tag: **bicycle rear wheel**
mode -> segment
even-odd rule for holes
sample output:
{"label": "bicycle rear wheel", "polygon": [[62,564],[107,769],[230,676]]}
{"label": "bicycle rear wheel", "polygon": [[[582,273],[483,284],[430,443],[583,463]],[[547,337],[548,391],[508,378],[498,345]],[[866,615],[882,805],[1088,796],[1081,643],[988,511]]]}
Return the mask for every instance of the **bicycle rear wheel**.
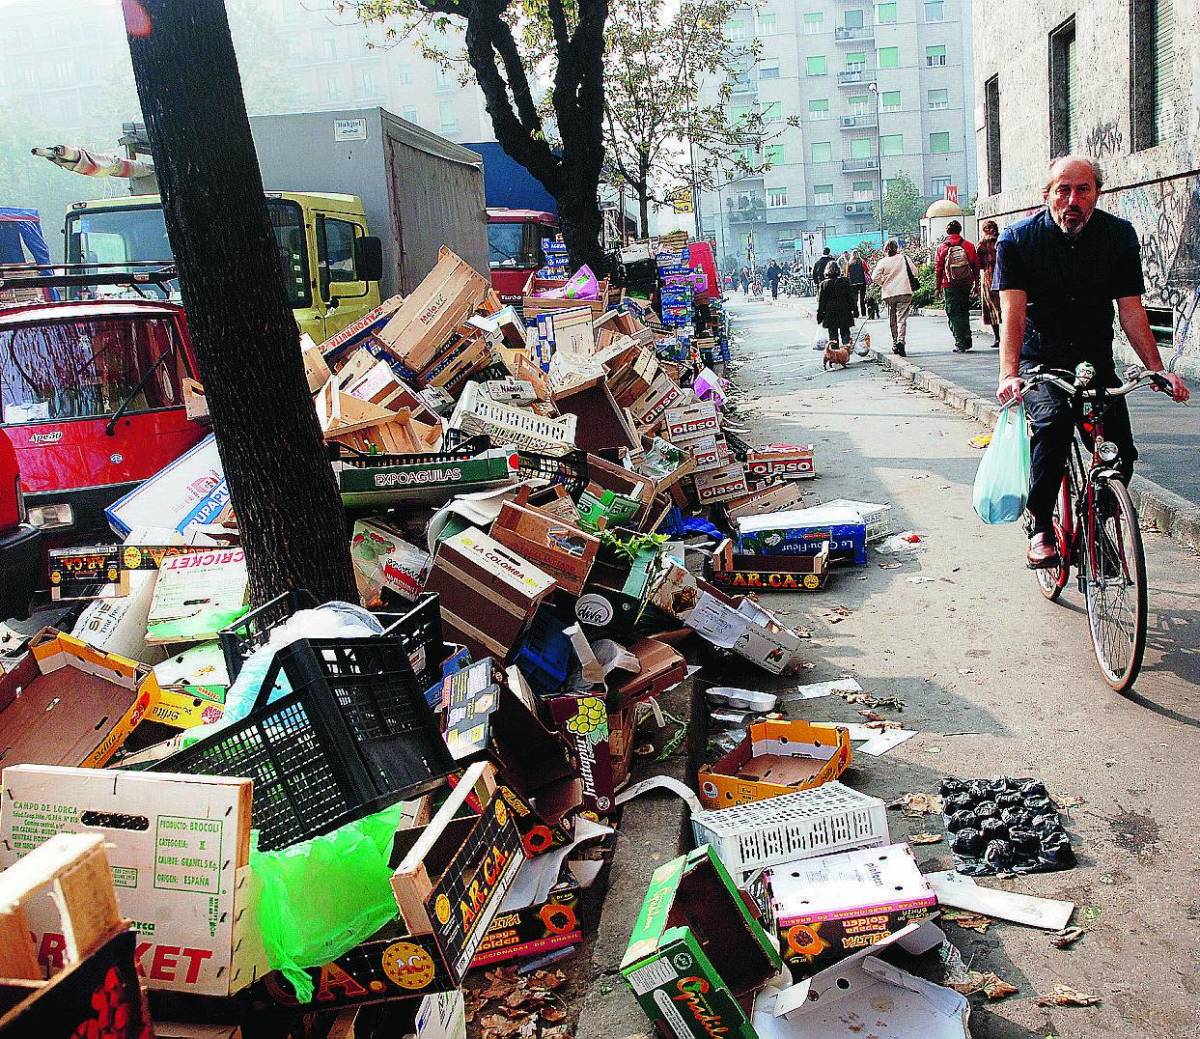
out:
{"label": "bicycle rear wheel", "polygon": [[1147,622],[1147,590],[1144,551],[1137,514],[1126,487],[1118,479],[1096,483],[1092,515],[1084,518],[1089,528],[1080,532],[1085,546],[1087,612],[1096,658],[1107,684],[1116,691],[1124,692],[1134,685],[1143,660]]}
{"label": "bicycle rear wheel", "polygon": [[1058,567],[1042,568],[1034,571],[1040,589],[1044,597],[1051,601],[1056,601],[1069,580],[1070,568],[1070,529],[1073,497],[1071,491],[1071,482],[1068,476],[1064,475],[1056,500],[1053,518],[1053,533],[1059,556]]}

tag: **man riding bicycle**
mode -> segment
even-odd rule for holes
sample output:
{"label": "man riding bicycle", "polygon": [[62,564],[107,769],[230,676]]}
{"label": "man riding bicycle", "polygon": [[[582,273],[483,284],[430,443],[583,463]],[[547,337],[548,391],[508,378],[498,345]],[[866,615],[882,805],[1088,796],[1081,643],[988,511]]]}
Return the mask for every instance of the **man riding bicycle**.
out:
{"label": "man riding bicycle", "polygon": [[[1053,530],[1054,507],[1074,433],[1075,418],[1071,400],[1051,385],[1037,385],[1025,393],[1023,376],[1038,366],[1073,371],[1080,362],[1089,361],[1096,369],[1096,384],[1119,386],[1113,354],[1113,301],[1123,333],[1148,371],[1163,372],[1163,364],[1141,297],[1144,291],[1138,236],[1130,223],[1095,207],[1104,181],[1099,165],[1088,157],[1068,156],[1052,161],[1044,190],[1045,210],[1006,227],[999,237],[993,287],[1001,292],[1002,328],[998,398],[1002,404],[1024,399],[1031,424],[1031,480],[1027,507],[1032,525],[1026,564],[1033,569],[1055,567],[1059,561]],[[1115,399],[1105,414],[1105,436],[1119,447],[1120,473],[1127,483],[1137,456],[1125,400]],[[1180,376],[1168,372],[1165,377],[1174,401],[1186,402],[1191,394]]]}

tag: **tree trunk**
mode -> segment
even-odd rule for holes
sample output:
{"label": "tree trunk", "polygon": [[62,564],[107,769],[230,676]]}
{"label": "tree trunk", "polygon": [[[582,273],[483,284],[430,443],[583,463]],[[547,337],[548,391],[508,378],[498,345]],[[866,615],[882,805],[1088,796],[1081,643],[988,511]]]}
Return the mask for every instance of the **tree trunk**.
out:
{"label": "tree trunk", "polygon": [[323,600],[335,598],[357,601],[344,514],[303,372],[298,331],[283,285],[278,248],[269,220],[223,0],[123,0],[132,61],[141,106],[154,154],[168,237],[178,266],[184,304],[221,458],[247,558],[252,601],[257,605],[289,588],[306,588]]}
{"label": "tree trunk", "polygon": [[597,199],[597,181],[587,175],[569,169],[564,171],[566,183],[563,191],[557,195],[559,225],[572,262],[577,267],[585,263],[600,277],[607,272],[607,262],[600,243],[602,227],[602,218]]}
{"label": "tree trunk", "polygon": [[641,238],[645,240],[650,238],[649,223],[649,207],[648,186],[644,183],[638,185],[639,215]]}

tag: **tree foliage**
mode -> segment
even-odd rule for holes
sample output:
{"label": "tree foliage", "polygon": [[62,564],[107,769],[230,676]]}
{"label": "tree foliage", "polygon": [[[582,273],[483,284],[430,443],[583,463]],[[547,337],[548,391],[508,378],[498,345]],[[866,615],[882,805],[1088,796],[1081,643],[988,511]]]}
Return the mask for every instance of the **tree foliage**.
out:
{"label": "tree foliage", "polygon": [[[603,125],[605,28],[609,15],[609,0],[338,0],[337,10],[352,9],[363,22],[386,24],[389,37],[415,39],[425,56],[465,71],[463,62],[482,91],[497,140],[508,154],[534,175],[558,203],[561,230],[574,262],[604,266],[599,239],[602,224],[597,194],[604,158]],[[455,46],[456,32],[462,32],[462,48]]]}
{"label": "tree foliage", "polygon": [[[924,197],[915,182],[904,172],[889,180],[883,203],[883,225],[891,234],[917,234],[920,229],[920,224],[930,201]],[[878,221],[878,205],[875,205],[875,217]]]}

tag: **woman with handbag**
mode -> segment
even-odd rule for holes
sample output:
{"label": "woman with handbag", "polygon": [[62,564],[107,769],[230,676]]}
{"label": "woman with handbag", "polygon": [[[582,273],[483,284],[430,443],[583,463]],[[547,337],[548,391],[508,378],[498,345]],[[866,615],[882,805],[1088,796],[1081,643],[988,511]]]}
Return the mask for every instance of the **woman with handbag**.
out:
{"label": "woman with handbag", "polygon": [[899,248],[895,239],[890,239],[886,244],[883,255],[877,263],[872,272],[873,281],[879,285],[881,298],[888,310],[890,330],[893,341],[893,353],[901,357],[906,356],[905,344],[907,324],[913,293],[920,283],[912,263]]}

